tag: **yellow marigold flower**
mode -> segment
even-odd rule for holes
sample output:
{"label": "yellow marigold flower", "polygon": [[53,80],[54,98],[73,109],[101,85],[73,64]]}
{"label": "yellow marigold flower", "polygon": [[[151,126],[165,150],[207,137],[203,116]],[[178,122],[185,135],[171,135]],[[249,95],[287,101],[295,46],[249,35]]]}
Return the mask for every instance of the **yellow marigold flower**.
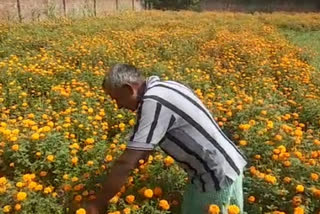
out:
{"label": "yellow marigold flower", "polygon": [[91,144],[92,144],[96,141],[92,138],[87,138],[85,141],[85,143],[90,145]]}
{"label": "yellow marigold flower", "polygon": [[2,186],[6,184],[7,184],[7,180],[6,177],[1,177],[0,180],[0,186]]}
{"label": "yellow marigold flower", "polygon": [[27,195],[27,193],[23,192],[18,192],[17,196],[17,200],[20,201],[22,201],[26,199]]}
{"label": "yellow marigold flower", "polygon": [[34,189],[38,184],[35,182],[33,181],[29,183],[28,188],[30,189]]}
{"label": "yellow marigold flower", "polygon": [[120,147],[121,150],[125,150],[126,149],[126,145],[125,144],[121,144]]}
{"label": "yellow marigold flower", "polygon": [[80,148],[79,144],[77,143],[73,143],[73,144],[69,146],[69,148],[74,149],[75,149],[79,150]]}
{"label": "yellow marigold flower", "polygon": [[9,213],[11,210],[12,209],[10,205],[7,205],[3,207],[3,212],[5,213]]}
{"label": "yellow marigold flower", "polygon": [[240,146],[246,146],[248,144],[246,140],[240,140],[239,143]]}
{"label": "yellow marigold flower", "polygon": [[34,140],[39,140],[40,136],[38,133],[35,133],[31,135],[31,139]]}
{"label": "yellow marigold flower", "polygon": [[227,211],[228,209],[228,214],[239,214],[240,212],[240,210],[238,206],[234,205],[232,205],[228,206],[228,207]]}
{"label": "yellow marigold flower", "polygon": [[77,182],[79,179],[76,177],[72,177],[71,180],[73,182]]}
{"label": "yellow marigold flower", "polygon": [[53,189],[52,187],[47,187],[45,188],[44,189],[44,193],[47,194],[52,193]]}
{"label": "yellow marigold flower", "polygon": [[278,141],[282,141],[283,137],[279,134],[278,134],[276,135],[275,136],[275,140]]}
{"label": "yellow marigold flower", "polygon": [[274,126],[274,125],[272,121],[267,121],[267,127],[268,129],[272,129]]}
{"label": "yellow marigold flower", "polygon": [[119,125],[120,131],[124,131],[126,126],[124,123],[120,123]]}
{"label": "yellow marigold flower", "polygon": [[18,182],[17,181],[16,186],[20,188],[24,186],[24,183],[20,182]]}
{"label": "yellow marigold flower", "polygon": [[209,207],[208,214],[219,214],[220,213],[220,209],[219,206],[215,205],[216,204],[211,204]]}
{"label": "yellow marigold flower", "polygon": [[106,163],[107,162],[111,162],[113,159],[112,155],[107,155],[105,158]]}
{"label": "yellow marigold flower", "polygon": [[129,208],[125,208],[124,210],[123,208],[123,213],[126,214],[130,214],[131,213],[131,209]]}
{"label": "yellow marigold flower", "polygon": [[93,161],[89,161],[88,160],[87,165],[90,166],[94,165],[94,162]]}
{"label": "yellow marigold flower", "polygon": [[132,126],[136,125],[135,124],[135,120],[133,119],[132,119],[129,121],[129,125]]}
{"label": "yellow marigold flower", "polygon": [[251,125],[249,124],[240,124],[239,127],[241,130],[246,131],[250,129],[251,127]]}
{"label": "yellow marigold flower", "polygon": [[152,198],[153,196],[153,191],[150,189],[146,189],[143,194],[145,194],[143,195],[147,198]]}
{"label": "yellow marigold flower", "polygon": [[304,134],[303,133],[300,129],[298,129],[294,131],[294,135],[298,137],[300,137]]}
{"label": "yellow marigold flower", "polygon": [[112,204],[116,204],[118,202],[119,198],[120,197],[116,195],[112,198],[111,198],[109,202]]}
{"label": "yellow marigold flower", "polygon": [[174,159],[170,156],[167,156],[164,160],[165,165],[168,166],[172,165],[174,163]]}
{"label": "yellow marigold flower", "polygon": [[167,200],[160,200],[159,203],[159,207],[163,210],[169,210],[170,208],[170,206]]}
{"label": "yellow marigold flower", "polygon": [[304,186],[302,185],[297,185],[296,188],[296,192],[300,193],[304,192]]}
{"label": "yellow marigold flower", "polygon": [[71,161],[72,161],[72,164],[76,165],[78,162],[78,157],[73,157]]}
{"label": "yellow marigold flower", "polygon": [[267,111],[266,110],[262,110],[261,113],[263,115],[267,115]]}
{"label": "yellow marigold flower", "polygon": [[88,111],[88,113],[92,114],[94,112],[93,108],[89,108]]}
{"label": "yellow marigold flower", "polygon": [[53,162],[54,160],[54,155],[49,155],[48,154],[47,159],[49,162]]}
{"label": "yellow marigold flower", "polygon": [[266,174],[265,179],[268,183],[275,184],[277,181],[276,177],[271,175],[267,175]]}
{"label": "yellow marigold flower", "polygon": [[44,187],[40,184],[38,184],[35,188],[36,191],[41,191],[43,188]]}

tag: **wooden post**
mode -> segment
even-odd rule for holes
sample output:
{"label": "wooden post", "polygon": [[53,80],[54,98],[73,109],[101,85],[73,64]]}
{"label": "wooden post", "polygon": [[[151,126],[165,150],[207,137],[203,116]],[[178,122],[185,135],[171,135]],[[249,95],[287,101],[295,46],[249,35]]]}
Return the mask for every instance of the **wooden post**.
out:
{"label": "wooden post", "polygon": [[134,1],[136,0],[132,0],[132,10],[135,11],[135,4]]}
{"label": "wooden post", "polygon": [[94,16],[98,15],[97,14],[97,11],[96,0],[93,0],[94,6]]}
{"label": "wooden post", "polygon": [[66,13],[66,1],[64,0],[62,0],[63,6],[64,16],[68,15]]}
{"label": "wooden post", "polygon": [[120,9],[119,8],[118,2],[119,4],[118,0],[116,0],[116,10]]}
{"label": "wooden post", "polygon": [[19,22],[23,22],[22,21],[21,9],[20,0],[17,0],[17,8],[18,12]]}

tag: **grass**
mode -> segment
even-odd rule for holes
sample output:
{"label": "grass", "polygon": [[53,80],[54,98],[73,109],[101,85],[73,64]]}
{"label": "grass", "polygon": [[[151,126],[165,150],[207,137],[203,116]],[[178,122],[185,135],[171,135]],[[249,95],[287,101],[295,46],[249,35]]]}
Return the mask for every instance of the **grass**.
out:
{"label": "grass", "polygon": [[290,41],[295,45],[300,47],[305,50],[305,51],[310,53],[311,61],[310,61],[312,65],[316,67],[319,72],[320,68],[320,30],[318,31],[302,31],[291,29],[281,29],[280,27],[280,32]]}

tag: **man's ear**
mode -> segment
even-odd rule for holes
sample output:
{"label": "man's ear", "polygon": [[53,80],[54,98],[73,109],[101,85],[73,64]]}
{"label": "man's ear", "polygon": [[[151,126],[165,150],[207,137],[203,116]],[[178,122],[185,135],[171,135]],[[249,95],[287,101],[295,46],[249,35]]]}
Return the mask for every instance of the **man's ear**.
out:
{"label": "man's ear", "polygon": [[130,94],[132,97],[134,94],[134,88],[129,84],[124,84],[122,87],[126,93]]}

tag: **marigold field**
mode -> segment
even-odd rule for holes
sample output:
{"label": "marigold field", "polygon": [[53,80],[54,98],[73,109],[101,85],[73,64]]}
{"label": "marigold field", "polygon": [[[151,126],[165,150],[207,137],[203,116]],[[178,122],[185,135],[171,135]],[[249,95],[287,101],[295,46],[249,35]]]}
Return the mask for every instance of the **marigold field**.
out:
{"label": "marigold field", "polygon": [[[170,79],[188,84],[209,108],[221,127],[248,157],[249,163],[245,171],[244,187],[245,211],[249,214],[269,213],[276,214],[320,214],[320,57],[320,14],[265,14],[171,12],[147,11],[136,13],[125,12],[101,18],[67,19],[48,20],[37,23],[20,24],[0,23],[0,213],[42,214],[71,212],[67,207],[77,207],[77,214],[86,213],[80,206],[81,202],[94,199],[94,195],[115,160],[126,148],[126,141],[135,123],[135,113],[117,108],[116,103],[104,95],[101,85],[105,71],[113,64],[119,62],[129,63],[137,66],[147,75],[159,75],[163,80]],[[133,171],[126,184],[110,202],[108,214],[154,214],[179,213],[184,187],[187,181],[185,173],[175,164],[173,159],[157,149],[147,162],[140,161],[140,166]],[[219,208],[212,204],[207,213],[218,213]],[[229,213],[237,213],[237,206],[229,207]]]}

